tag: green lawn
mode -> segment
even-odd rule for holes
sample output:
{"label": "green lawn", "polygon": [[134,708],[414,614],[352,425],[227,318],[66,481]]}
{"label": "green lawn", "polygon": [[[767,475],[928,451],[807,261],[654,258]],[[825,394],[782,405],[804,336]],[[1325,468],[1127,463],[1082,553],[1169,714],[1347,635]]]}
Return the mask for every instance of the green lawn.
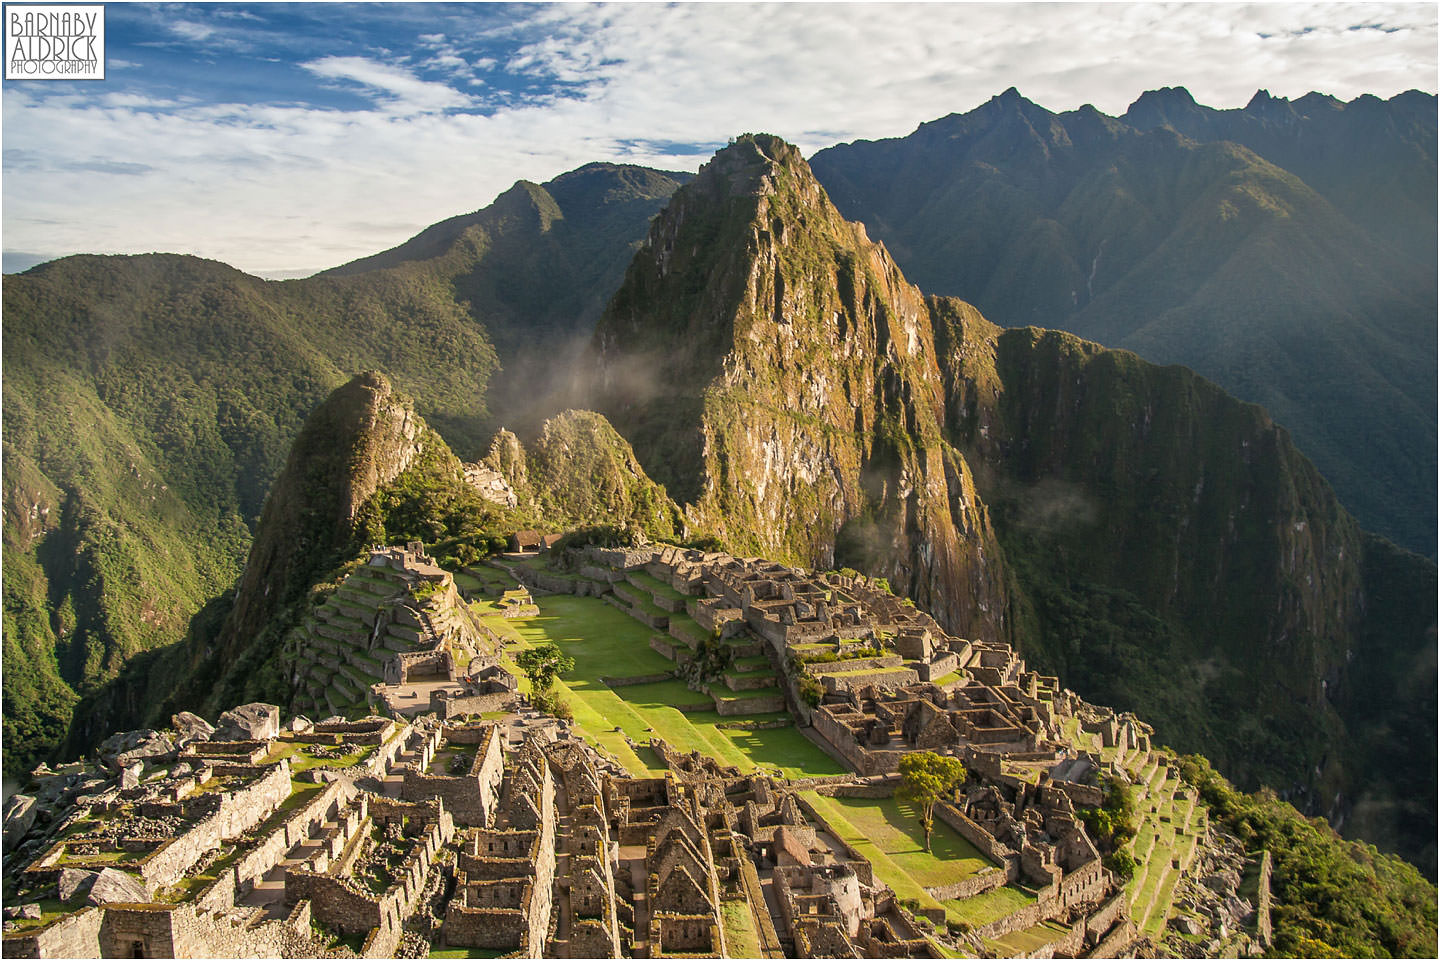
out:
{"label": "green lawn", "polygon": [[484,589],[484,583],[478,578],[463,572],[457,572],[451,575],[458,590],[473,591]]}
{"label": "green lawn", "polygon": [[721,916],[727,948],[727,957],[736,958],[760,958],[760,943],[753,916],[747,901],[743,900],[729,900],[721,902]]}
{"label": "green lawn", "polygon": [[922,886],[935,887],[959,881],[992,864],[975,847],[947,825],[937,819],[932,836],[932,852],[925,851],[923,834],[916,809],[889,797],[881,800],[837,797],[829,800],[843,812],[846,820],[866,839],[878,847],[902,870]]}
{"label": "green lawn", "polygon": [[[664,769],[647,746],[636,752],[625,745],[624,734],[643,746],[656,735],[681,752],[696,750],[748,772],[760,768],[782,771],[786,776],[845,774],[845,769],[793,727],[754,731],[716,727],[728,719],[713,711],[688,713],[675,710],[674,704],[702,703],[707,696],[690,691],[678,680],[612,688],[600,681],[600,676],[635,676],[669,671],[675,665],[647,646],[652,631],[598,598],[557,595],[538,597],[539,616],[509,619],[488,616],[484,622],[497,632],[533,645],[552,642],[576,659],[576,667],[560,681],[579,726],[637,776],[658,773]],[[528,693],[529,683],[521,678],[521,690]]]}
{"label": "green lawn", "polygon": [[871,862],[876,877],[893,889],[900,900],[914,900],[923,908],[934,908],[944,910],[944,906],[925,891],[923,887],[893,860],[862,831],[848,820],[849,810],[839,805],[836,799],[823,796],[813,791],[801,791],[801,795],[826,819],[837,834]]}
{"label": "green lawn", "polygon": [[567,595],[551,595],[536,598],[541,613],[536,616],[506,619],[487,618],[486,623],[498,631],[505,629],[531,646],[552,642],[576,660],[576,666],[566,681],[572,689],[584,689],[594,686],[604,687],[599,676],[626,677],[669,672],[675,665],[648,645],[654,631],[598,598]]}
{"label": "green lawn", "polygon": [[1006,885],[967,899],[954,899],[943,902],[948,919],[961,921],[977,928],[1011,914],[1036,900],[1035,895],[1017,886]]}
{"label": "green lawn", "polygon": [[700,704],[709,705],[713,703],[707,693],[690,690],[684,681],[672,680],[638,685],[618,685],[612,688],[622,699],[631,704],[642,707],[671,707],[679,705]]}

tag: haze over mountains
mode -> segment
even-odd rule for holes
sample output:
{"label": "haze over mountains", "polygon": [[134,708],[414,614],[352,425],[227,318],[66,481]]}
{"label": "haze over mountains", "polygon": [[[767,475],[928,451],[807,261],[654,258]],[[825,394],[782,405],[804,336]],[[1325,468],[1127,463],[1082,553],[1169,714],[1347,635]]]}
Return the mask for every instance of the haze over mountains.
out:
{"label": "haze over mountains", "polygon": [[[69,258],[5,279],[5,763],[33,763],[70,731],[72,748],[158,709],[141,675],[163,662],[175,692],[237,664],[271,679],[280,631],[244,614],[268,588],[302,600],[320,570],[240,578],[250,548],[317,549],[294,534],[333,514],[332,484],[274,483],[304,419],[357,370],[381,369],[388,379],[346,389],[386,398],[392,382],[449,450],[522,479],[500,426],[516,427],[536,465],[528,518],[558,524],[581,515],[556,492],[619,476],[612,499],[684,521],[678,534],[809,566],[853,566],[890,578],[956,632],[1004,637],[1086,696],[1143,713],[1175,747],[1203,750],[1241,784],[1266,784],[1433,869],[1435,566],[1362,531],[1278,421],[1182,368],[1161,368],[1065,334],[991,324],[1086,322],[1172,348],[1200,329],[1199,346],[1262,383],[1324,427],[1349,412],[1333,444],[1373,435],[1372,473],[1395,491],[1434,477],[1434,409],[1412,410],[1435,361],[1433,260],[1388,259],[1406,235],[1352,220],[1339,183],[1314,188],[1249,148],[1136,127],[1086,110],[1055,116],[1009,93],[971,114],[921,127],[925,149],[959,151],[948,165],[902,141],[821,152],[814,175],[795,149],[774,137],[743,136],[695,177],[593,164],[542,186],[521,182],[485,209],[434,226],[398,248],[303,281],[264,282],[212,262],[166,255]],[[361,433],[316,430],[290,463],[348,464],[339,442],[369,450]],[[841,215],[865,201],[885,211],[863,228]],[[594,406],[610,419],[567,414],[542,434],[542,421],[572,406]],[[301,519],[277,532],[257,526],[264,513]],[[372,493],[405,472],[406,457],[382,479],[356,487]],[[126,672],[137,653],[189,641]],[[940,295],[946,282],[973,286],[963,301]],[[1414,507],[1387,508],[1400,525]]]}
{"label": "haze over mountains", "polygon": [[1120,119],[1087,107],[1056,115],[1010,90],[971,112],[926,123],[906,138],[832,146],[813,157],[814,171],[844,216],[862,221],[923,291],[965,297],[997,324],[1057,327],[1160,363],[1183,363],[1245,400],[1260,403],[1288,429],[1364,525],[1421,554],[1435,552],[1436,426],[1436,100],[1415,90],[1384,101],[1366,96],[1347,104],[1315,93],[1291,103],[1260,91],[1242,111],[1200,107],[1182,87],[1144,93]]}

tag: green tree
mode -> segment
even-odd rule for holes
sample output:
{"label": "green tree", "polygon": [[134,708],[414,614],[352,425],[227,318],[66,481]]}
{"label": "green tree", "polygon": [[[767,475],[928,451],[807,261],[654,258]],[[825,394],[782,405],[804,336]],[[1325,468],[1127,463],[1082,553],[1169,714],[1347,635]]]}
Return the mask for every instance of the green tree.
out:
{"label": "green tree", "polygon": [[902,779],[897,795],[900,800],[914,804],[919,809],[921,826],[924,832],[926,852],[930,851],[934,806],[968,775],[959,759],[940,755],[927,751],[908,753],[900,760],[899,769]]}
{"label": "green tree", "polygon": [[514,660],[530,681],[533,695],[545,695],[557,677],[568,672],[574,668],[575,662],[573,658],[565,654],[552,643],[518,653]]}

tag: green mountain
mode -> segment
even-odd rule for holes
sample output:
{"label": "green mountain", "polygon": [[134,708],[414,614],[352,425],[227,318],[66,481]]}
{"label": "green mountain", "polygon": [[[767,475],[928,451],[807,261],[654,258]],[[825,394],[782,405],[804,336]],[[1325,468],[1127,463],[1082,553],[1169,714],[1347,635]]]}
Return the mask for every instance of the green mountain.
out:
{"label": "green mountain", "polygon": [[[563,408],[568,344],[586,338],[651,218],[681,177],[632,167],[594,164],[540,186],[521,182],[484,210],[435,227],[392,252],[303,281],[266,282],[217,263],[184,256],[71,257],[4,278],[5,732],[5,764],[25,767],[49,754],[64,732],[78,698],[95,692],[137,653],[177,641],[190,630],[191,620],[238,578],[263,504],[307,413],[355,370],[382,370],[466,458],[478,458],[499,422],[524,428]],[[553,379],[555,406],[541,410]]]}
{"label": "green mountain", "polygon": [[508,430],[497,433],[486,461],[510,480],[519,502],[512,508],[489,502],[466,480],[464,465],[384,375],[373,371],[360,374],[331,393],[307,418],[267,499],[242,574],[233,589],[214,598],[194,619],[185,640],[149,650],[131,660],[110,683],[97,687],[76,709],[64,751],[81,754],[115,729],[162,724],[176,711],[189,710],[212,716],[230,705],[261,699],[302,711],[309,652],[298,645],[294,627],[365,558],[370,545],[422,541],[437,557],[468,562],[521,527],[613,526],[642,532],[649,537],[677,538],[678,509],[639,466],[629,446],[599,413],[570,410],[551,418],[528,450]]}
{"label": "green mountain", "polygon": [[1436,535],[1435,98],[1414,92],[1382,102],[1370,96],[1345,105],[1314,94],[1293,104],[1259,95],[1245,111],[1210,111],[1176,89],[1144,95],[1121,120],[1087,107],[1055,115],[1010,90],[969,113],[925,123],[908,137],[822,149],[812,160],[816,175],[845,216],[863,221],[922,290],[969,299],[997,324],[1057,327],[1161,363],[1183,363],[1243,399],[1262,404],[1284,424],[1364,525],[1413,550],[1433,555]]}
{"label": "green mountain", "polygon": [[235,582],[249,544],[252,523],[306,411],[344,378],[347,368],[382,366],[419,398],[420,409],[465,437],[484,413],[484,388],[496,360],[484,333],[439,288],[400,277],[324,280],[310,284],[270,284],[216,263],[186,257],[154,255],[138,257],[72,257],[4,280],[5,536],[6,764],[27,765],[48,754],[65,729],[75,698],[93,692],[139,652],[178,640],[200,608]]}
{"label": "green mountain", "polygon": [[[888,578],[956,633],[1005,637],[1083,694],[1150,718],[1166,742],[1206,753],[1243,784],[1269,783],[1311,811],[1341,820],[1367,791],[1375,836],[1433,863],[1433,840],[1415,819],[1434,808],[1435,727],[1420,724],[1407,744],[1390,737],[1434,706],[1433,674],[1388,702],[1370,698],[1375,671],[1422,669],[1433,642],[1434,566],[1363,533],[1320,475],[1261,408],[1239,402],[1183,367],[1159,367],[1059,332],[998,329],[961,300],[923,297],[859,225],[845,223],[794,148],[770,136],[745,136],[715,157],[658,218],[597,330],[596,404],[632,442],[641,464],[682,502],[690,533],[713,535],[730,547],[820,568],[850,565]],[[1421,589],[1414,602],[1395,599],[1394,578]],[[1383,740],[1389,753],[1381,764],[1372,749]],[[1393,569],[1374,570],[1377,554]]]}
{"label": "green mountain", "polygon": [[1245,146],[1268,161],[1297,175],[1350,219],[1422,267],[1433,267],[1436,254],[1436,97],[1413,89],[1386,100],[1365,94],[1348,103],[1315,91],[1293,101],[1259,90],[1244,108],[1220,110],[1197,104],[1184,87],[1145,92],[1120,118],[1140,131],[1166,126],[1198,142],[1229,141]]}
{"label": "green mountain", "polygon": [[573,405],[572,366],[590,339],[594,326],[643,237],[648,222],[689,174],[594,162],[541,185],[521,180],[482,210],[435,224],[396,248],[333,269],[322,276],[348,276],[376,270],[403,267],[428,276],[450,288],[456,301],[486,326],[502,362],[486,397],[496,425],[506,425],[527,436],[535,432],[544,418]]}

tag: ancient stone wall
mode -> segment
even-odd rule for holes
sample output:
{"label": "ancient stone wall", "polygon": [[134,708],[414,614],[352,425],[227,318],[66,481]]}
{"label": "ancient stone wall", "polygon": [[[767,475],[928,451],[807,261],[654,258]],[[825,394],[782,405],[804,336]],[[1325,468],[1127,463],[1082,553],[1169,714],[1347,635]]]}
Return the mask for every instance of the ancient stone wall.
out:
{"label": "ancient stone wall", "polygon": [[785,710],[785,700],[783,694],[773,692],[773,694],[726,699],[718,697],[714,697],[715,709],[720,716],[730,716],[773,713]]}
{"label": "ancient stone wall", "polygon": [[1049,785],[1067,794],[1076,807],[1095,807],[1102,806],[1104,802],[1103,791],[1098,787],[1065,781],[1051,780]]}
{"label": "ancient stone wall", "polygon": [[101,956],[100,933],[104,915],[103,909],[96,907],[86,907],[81,910],[58,920],[38,932],[25,934],[6,934],[3,940],[3,956],[7,958],[91,958]]}
{"label": "ancient stone wall", "polygon": [[968,898],[1005,885],[1008,881],[1006,870],[1002,867],[985,870],[959,881],[946,885],[925,888],[926,892],[939,901]]}
{"label": "ancient stone wall", "polygon": [[601,921],[593,919],[582,919],[572,922],[568,944],[568,956],[576,958],[611,958],[619,956],[619,943],[612,935],[608,925]]}
{"label": "ancient stone wall", "polygon": [[992,835],[950,803],[942,801],[935,805],[935,817],[951,827],[993,861],[1003,864],[1015,859],[1017,853],[1002,844]]}
{"label": "ancient stone wall", "polygon": [[806,669],[809,673],[817,675],[864,670],[888,670],[900,667],[904,662],[898,655],[889,655],[880,657],[860,658],[821,662],[811,662],[806,664]]}
{"label": "ancient stone wall", "polygon": [[1116,923],[1122,919],[1129,917],[1129,900],[1126,892],[1122,890],[1114,895],[1085,920],[1086,942],[1090,944],[1098,943],[1102,936]]}
{"label": "ancient stone wall", "polygon": [[195,824],[145,860],[139,871],[148,895],[152,896],[157,889],[175,884],[203,854],[220,846],[222,839],[237,837],[269,816],[291,793],[290,767],[287,760],[266,768],[266,774],[236,791],[222,793],[218,808],[214,813]]}
{"label": "ancient stone wall", "polygon": [[1088,957],[1098,959],[1105,959],[1125,957],[1132,955],[1131,947],[1139,936],[1139,932],[1133,921],[1127,918],[1118,925],[1094,948],[1089,952]]}
{"label": "ancient stone wall", "polygon": [[883,673],[871,673],[856,675],[845,675],[823,674],[819,678],[827,693],[843,693],[858,690],[864,687],[874,687],[878,689],[891,690],[902,688],[919,682],[919,676],[913,668],[891,669]]}
{"label": "ancient stone wall", "polygon": [[1269,849],[1262,851],[1257,883],[1258,884],[1257,925],[1257,933],[1262,944],[1268,948],[1273,941],[1273,932],[1271,916],[1272,900],[1271,886],[1272,870],[1272,858]]}

